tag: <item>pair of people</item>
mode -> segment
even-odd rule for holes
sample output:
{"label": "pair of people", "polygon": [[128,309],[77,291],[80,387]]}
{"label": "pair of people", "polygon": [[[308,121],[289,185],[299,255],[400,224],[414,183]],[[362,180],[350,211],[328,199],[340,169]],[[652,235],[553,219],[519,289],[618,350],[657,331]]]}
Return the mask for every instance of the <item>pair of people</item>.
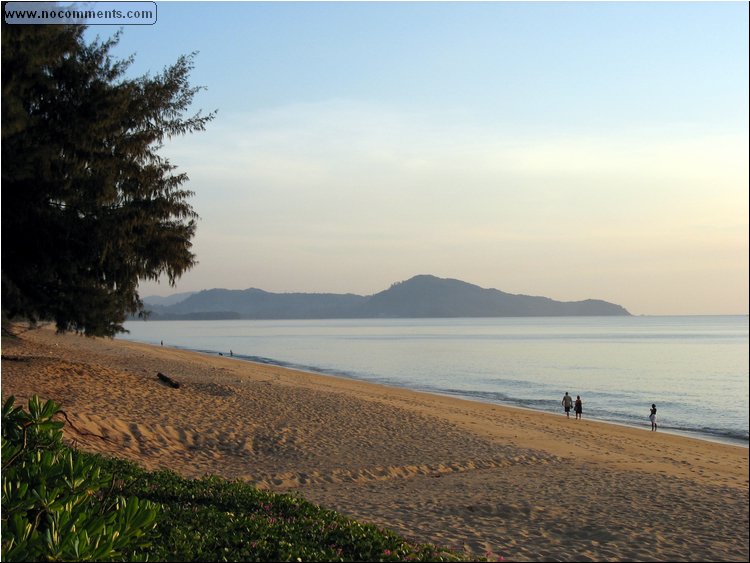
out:
{"label": "pair of people", "polygon": [[574,402],[571,396],[566,391],[565,394],[561,402],[561,403],[564,408],[567,417],[569,418],[569,414],[572,407],[574,409],[575,415],[576,420],[582,419],[582,401],[579,394]]}

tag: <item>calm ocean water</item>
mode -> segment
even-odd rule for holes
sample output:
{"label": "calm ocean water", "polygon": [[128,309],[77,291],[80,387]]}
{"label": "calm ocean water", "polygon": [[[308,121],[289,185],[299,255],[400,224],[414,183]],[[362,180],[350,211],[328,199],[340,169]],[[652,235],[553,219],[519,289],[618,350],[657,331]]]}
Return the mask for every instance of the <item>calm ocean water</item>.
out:
{"label": "calm ocean water", "polygon": [[551,412],[561,413],[560,400],[565,392],[583,397],[584,417],[649,429],[648,413],[652,402],[658,407],[660,430],[747,446],[750,408],[748,401],[749,357],[748,316],[698,316],[694,317],[614,317],[307,320],[249,321],[128,321],[124,327],[131,332],[118,338],[224,355],[232,353],[235,359],[256,361],[475,400]]}

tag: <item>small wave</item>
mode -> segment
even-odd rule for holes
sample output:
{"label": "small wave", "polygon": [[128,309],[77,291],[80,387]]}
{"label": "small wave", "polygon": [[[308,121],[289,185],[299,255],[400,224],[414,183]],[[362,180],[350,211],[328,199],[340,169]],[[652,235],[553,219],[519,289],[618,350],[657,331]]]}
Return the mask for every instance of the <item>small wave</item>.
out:
{"label": "small wave", "polygon": [[[570,349],[566,343],[590,339],[645,340],[649,347],[637,349],[650,353],[661,350],[659,342],[675,339],[691,340],[699,336],[707,341],[716,339],[717,335],[704,327],[696,333],[683,334],[676,329],[652,335],[645,330],[640,333],[587,330],[577,334],[565,334],[565,327],[540,335],[529,335],[522,327],[516,334],[455,334],[452,322],[450,334],[391,334],[337,335],[324,343],[324,353],[320,353],[320,335],[312,331],[307,342],[307,333],[295,331],[291,340],[274,341],[274,346],[251,345],[231,331],[222,339],[225,346],[228,338],[240,338],[232,346],[257,351],[261,354],[232,354],[234,359],[387,385],[484,402],[558,414],[562,413],[558,394],[568,389],[584,391],[584,417],[639,428],[650,428],[645,407],[655,401],[664,415],[659,429],[709,440],[748,445],[746,394],[743,408],[742,395],[735,392],[738,371],[747,376],[746,354],[741,364],[711,363],[710,373],[702,366],[684,365],[686,373],[704,394],[699,405],[679,385],[684,379],[673,377],[678,367],[670,366],[671,373],[643,375],[641,368],[649,363],[636,361],[637,352],[613,362],[596,348],[594,355]],[[158,325],[159,339],[145,337],[157,346],[162,338],[193,345],[174,347],[228,357],[229,353],[209,348],[222,346],[215,337],[207,338],[205,324],[195,323],[194,335],[163,334],[166,324]],[[550,340],[565,343],[565,348],[540,348],[545,354],[530,353],[524,348],[516,353],[511,349],[476,343],[485,340]],[[456,352],[446,364],[444,354],[437,359],[429,355],[430,345],[411,346],[404,340],[438,338],[456,342]],[[707,380],[726,383],[728,391],[722,388],[720,408],[715,398],[719,393],[696,378],[702,370],[708,375]],[[365,346],[369,340],[393,340],[398,342],[397,349],[379,344],[374,350]],[[644,391],[649,376],[661,384]],[[271,356],[283,357],[288,349],[296,361],[280,360]],[[721,341],[735,343],[734,335],[721,334]],[[693,357],[700,361],[703,357],[701,348]],[[598,376],[584,379],[587,372],[595,372]],[[381,362],[383,352],[390,355],[387,362]],[[696,347],[685,347],[688,352],[695,353]],[[473,345],[464,351],[465,342]]]}

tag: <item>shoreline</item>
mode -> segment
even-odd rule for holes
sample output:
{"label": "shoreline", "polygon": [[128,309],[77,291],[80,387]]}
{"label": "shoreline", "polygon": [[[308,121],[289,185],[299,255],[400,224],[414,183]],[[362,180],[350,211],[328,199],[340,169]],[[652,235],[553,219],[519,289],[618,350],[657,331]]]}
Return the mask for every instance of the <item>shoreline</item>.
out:
{"label": "shoreline", "polygon": [[[193,353],[202,354],[208,357],[221,357],[263,366],[270,366],[313,374],[325,377],[338,378],[416,392],[496,406],[555,416],[562,416],[560,413],[512,404],[488,401],[468,395],[448,393],[425,389],[413,388],[403,385],[376,382],[349,372],[337,373],[327,372],[314,366],[298,365],[268,358],[263,361],[259,359],[241,355],[225,356],[218,350],[195,349],[177,345],[169,345],[168,348]],[[660,426],[659,432],[707,442],[739,447],[746,449],[750,448],[750,441],[746,439],[689,430],[684,430]],[[587,420],[605,424],[610,424],[635,430],[650,431],[647,421],[641,426],[618,421],[598,418],[587,416]],[[120,340],[151,346],[161,347],[154,343],[143,341],[120,338]]]}
{"label": "shoreline", "polygon": [[[66,438],[81,448],[136,461],[148,469],[168,468],[190,478],[210,473],[278,492],[290,492],[354,518],[390,528],[411,539],[481,553],[488,551],[517,561],[658,560],[746,561],[748,553],[748,448],[586,419],[579,422],[559,415],[415,391],[335,376],[311,373],[222,356],[120,340],[97,340],[40,330],[23,334],[18,342],[3,336],[2,396],[16,395],[16,404],[24,404],[31,393],[57,401],[80,432],[66,427]],[[181,383],[178,390],[159,383],[155,373],[163,372]]]}

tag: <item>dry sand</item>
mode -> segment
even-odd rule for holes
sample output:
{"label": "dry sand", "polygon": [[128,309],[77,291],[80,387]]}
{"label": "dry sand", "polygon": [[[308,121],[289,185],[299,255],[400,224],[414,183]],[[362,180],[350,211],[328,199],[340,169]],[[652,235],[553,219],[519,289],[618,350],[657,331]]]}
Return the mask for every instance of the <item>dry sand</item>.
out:
{"label": "dry sand", "polygon": [[[313,502],[361,520],[385,526],[413,540],[467,550],[482,556],[487,550],[513,561],[748,561],[748,449],[649,431],[646,419],[643,430],[420,393],[220,357],[120,341],[56,335],[49,329],[26,332],[17,340],[2,337],[2,396],[15,395],[17,404],[24,404],[33,393],[60,403],[78,432],[66,425],[66,437],[82,448],[135,460],[148,468],[168,468],[190,477],[210,474],[242,479],[260,488],[298,493]],[[177,390],[159,381],[157,371],[181,383]]]}

